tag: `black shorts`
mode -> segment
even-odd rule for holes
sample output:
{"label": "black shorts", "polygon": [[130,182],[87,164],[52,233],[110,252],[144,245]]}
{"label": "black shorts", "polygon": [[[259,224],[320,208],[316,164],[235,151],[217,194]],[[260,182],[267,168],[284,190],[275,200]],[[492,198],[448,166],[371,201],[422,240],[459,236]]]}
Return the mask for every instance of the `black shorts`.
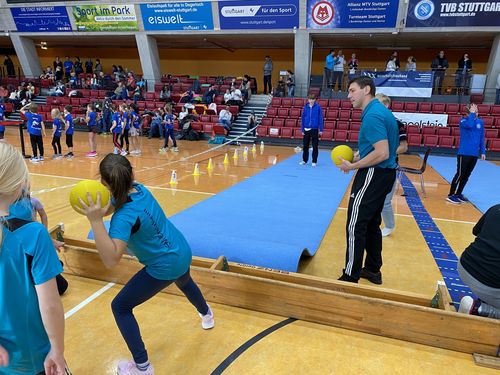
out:
{"label": "black shorts", "polygon": [[66,134],[66,143],[67,147],[73,147],[73,134]]}
{"label": "black shorts", "polygon": [[0,131],[0,139],[4,139],[4,131]]}
{"label": "black shorts", "polygon": [[94,126],[88,126],[88,132],[97,133],[97,127],[96,125]]}

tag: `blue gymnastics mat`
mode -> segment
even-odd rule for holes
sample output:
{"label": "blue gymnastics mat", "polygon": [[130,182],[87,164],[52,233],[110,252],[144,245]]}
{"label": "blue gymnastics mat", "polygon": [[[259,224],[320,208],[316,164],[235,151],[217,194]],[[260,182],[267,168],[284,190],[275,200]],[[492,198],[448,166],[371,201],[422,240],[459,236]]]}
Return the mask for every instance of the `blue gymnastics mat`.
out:
{"label": "blue gymnastics mat", "polygon": [[345,175],[332,165],[329,152],[320,152],[318,166],[313,168],[310,164],[303,166],[299,165],[301,154],[295,155],[222,192],[199,203],[169,218],[184,234],[192,248],[193,255],[210,258],[216,258],[223,254],[230,261],[288,271],[296,272],[301,254],[312,256],[316,252],[350,182],[353,174]]}
{"label": "blue gymnastics mat", "polygon": [[[465,188],[464,195],[469,199],[471,203],[484,213],[493,205],[500,203],[500,167],[488,161],[478,160],[477,164],[473,171]],[[457,161],[456,157],[435,156],[431,155],[428,159],[428,163],[450,184],[456,172],[457,166]]]}

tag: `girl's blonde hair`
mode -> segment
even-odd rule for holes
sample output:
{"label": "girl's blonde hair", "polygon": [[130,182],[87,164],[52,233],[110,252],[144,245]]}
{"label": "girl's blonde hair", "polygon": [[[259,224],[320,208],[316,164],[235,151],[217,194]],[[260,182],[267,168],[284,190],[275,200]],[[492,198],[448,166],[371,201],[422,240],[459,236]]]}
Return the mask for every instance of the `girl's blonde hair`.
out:
{"label": "girl's blonde hair", "polygon": [[60,109],[55,108],[51,110],[51,117],[54,119],[59,118],[61,115],[60,111],[58,110]]}
{"label": "girl's blonde hair", "polygon": [[389,107],[391,103],[391,98],[386,95],[382,93],[379,93],[375,95],[375,99],[376,97],[384,106]]}
{"label": "girl's blonde hair", "polygon": [[[27,168],[21,153],[11,145],[4,142],[0,142],[0,198],[1,200],[3,195],[8,195],[20,189],[23,185],[27,184],[29,176]],[[2,243],[3,237],[3,230],[1,223],[0,221],[0,244]]]}

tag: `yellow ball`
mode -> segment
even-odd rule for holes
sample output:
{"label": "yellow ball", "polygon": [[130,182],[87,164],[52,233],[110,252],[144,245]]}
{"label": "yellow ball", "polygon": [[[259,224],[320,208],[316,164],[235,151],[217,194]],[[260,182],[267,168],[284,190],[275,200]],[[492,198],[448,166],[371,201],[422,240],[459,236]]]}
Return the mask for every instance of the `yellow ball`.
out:
{"label": "yellow ball", "polygon": [[94,180],[82,180],[73,187],[70,192],[70,197],[69,197],[71,206],[76,210],[76,207],[82,208],[78,198],[80,198],[88,205],[89,203],[87,199],[87,193],[91,193],[90,194],[94,203],[97,201],[97,192],[100,192],[101,198],[101,205],[102,207],[106,206],[109,201],[110,197],[109,191],[103,184],[98,181]]}
{"label": "yellow ball", "polygon": [[342,161],[338,158],[341,157],[347,161],[352,162],[354,157],[354,153],[353,151],[349,146],[345,145],[339,145],[334,148],[331,153],[331,157],[334,164],[338,166],[338,165],[342,164]]}

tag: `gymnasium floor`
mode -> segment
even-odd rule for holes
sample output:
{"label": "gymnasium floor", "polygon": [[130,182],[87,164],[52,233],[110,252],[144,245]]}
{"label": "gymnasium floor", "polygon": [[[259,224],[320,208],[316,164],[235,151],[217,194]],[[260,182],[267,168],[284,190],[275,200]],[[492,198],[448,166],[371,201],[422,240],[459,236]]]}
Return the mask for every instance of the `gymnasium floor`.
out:
{"label": "gymnasium floor", "polygon": [[[232,362],[223,374],[341,374],[350,373],[377,374],[441,374],[456,372],[498,375],[498,371],[475,366],[470,355],[296,320],[260,340]],[[284,319],[276,316],[212,303],[217,325],[211,331],[202,331],[197,313],[185,298],[162,293],[135,310],[156,374],[210,374],[237,348],[256,335]],[[158,154],[160,141],[141,138],[143,156],[130,158],[135,170],[135,178],[149,187],[169,216],[195,204],[294,154],[294,148],[266,146],[262,155],[258,149],[255,157],[250,153],[247,162],[240,157],[236,166],[231,158],[235,147],[226,147],[210,153],[206,142],[180,142],[180,153]],[[130,356],[112,317],[109,303],[122,287],[104,282],[68,275],[70,287],[62,299],[67,314],[66,327],[66,358],[74,374],[113,374],[118,359]],[[46,161],[37,165],[29,164],[32,193],[44,203],[49,219],[49,227],[64,221],[67,235],[85,239],[90,228],[87,220],[73,211],[68,204],[69,189],[81,179],[97,177],[100,158],[89,159],[82,156],[87,150],[86,133],[75,133],[76,157],[72,160],[49,160],[52,154],[49,139],[45,139]],[[417,293],[433,297],[440,274],[403,197],[397,195],[393,202],[396,214],[396,230],[391,237],[384,239],[384,288]],[[430,167],[425,174],[427,197],[423,199],[426,208],[458,256],[472,240],[471,228],[482,214],[470,204],[455,206],[444,201],[449,185]],[[337,279],[344,264],[345,244],[346,197],[345,196],[316,255],[301,262],[299,273]],[[101,155],[112,150],[111,138],[99,136],[98,151]],[[402,155],[401,165],[418,167],[421,162],[416,155]],[[8,128],[6,136],[9,142],[19,146],[17,129]],[[169,181],[172,169],[177,171],[179,181],[176,189],[170,189]],[[206,168],[209,156],[213,158],[215,166],[213,173],[208,174]],[[197,178],[191,175],[197,161],[203,174]],[[222,163],[225,151],[229,153],[230,165],[225,167]],[[319,160],[320,164],[331,164],[331,160]]]}

